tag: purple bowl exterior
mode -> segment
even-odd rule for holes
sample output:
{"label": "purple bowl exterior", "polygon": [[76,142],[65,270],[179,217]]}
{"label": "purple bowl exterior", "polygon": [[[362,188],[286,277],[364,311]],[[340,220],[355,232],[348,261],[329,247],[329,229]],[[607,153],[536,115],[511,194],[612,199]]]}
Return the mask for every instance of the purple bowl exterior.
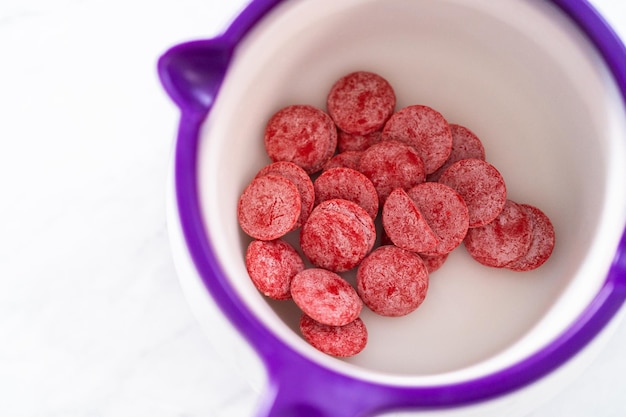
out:
{"label": "purple bowl exterior", "polygon": [[[239,41],[267,13],[284,0],[255,0],[238,16],[221,36],[209,40],[184,43],[169,50],[159,59],[158,70],[164,88],[182,110],[175,152],[175,189],[180,221],[189,251],[201,278],[217,304],[238,330],[256,350],[266,365],[269,382],[259,416],[285,417],[296,415],[300,417],[346,416],[358,417],[393,409],[436,409],[460,406],[487,400],[513,391],[533,382],[561,366],[586,346],[604,327],[618,311],[626,298],[626,230],[622,237],[611,268],[601,289],[586,309],[567,330],[542,349],[513,366],[483,377],[455,384],[432,386],[396,386],[359,379],[319,365],[293,349],[269,330],[249,309],[236,292],[223,272],[206,233],[199,202],[197,173],[197,154],[200,128],[217,95],[234,49]],[[553,0],[554,4],[573,20],[595,45],[610,69],[626,100],[626,49],[611,29],[587,2],[579,0]],[[189,77],[189,72],[211,72],[209,77]],[[213,60],[216,49],[219,56]]]}

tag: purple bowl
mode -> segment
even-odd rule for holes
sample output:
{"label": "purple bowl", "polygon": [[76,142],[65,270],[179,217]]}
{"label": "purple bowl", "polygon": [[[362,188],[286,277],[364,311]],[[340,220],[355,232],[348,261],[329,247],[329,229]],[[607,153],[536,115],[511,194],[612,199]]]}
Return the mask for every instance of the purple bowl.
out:
{"label": "purple bowl", "polygon": [[[266,366],[269,382],[259,416],[365,416],[396,409],[438,412],[482,404],[520,392],[574,361],[619,312],[626,296],[626,200],[623,188],[626,135],[624,105],[626,94],[626,48],[588,2],[577,0],[556,0],[539,4],[520,1],[498,7],[499,2],[449,0],[431,4],[420,2],[351,0],[338,5],[328,1],[253,0],[220,36],[174,46],[159,59],[158,70],[164,88],[182,112],[175,150],[174,182],[178,221],[197,274],[216,304],[255,350]],[[492,346],[455,362],[442,353],[441,361],[408,366],[406,371],[394,360],[369,366],[369,359],[381,353],[375,350],[363,360],[344,361],[322,355],[300,341],[287,315],[293,311],[264,300],[239,273],[247,240],[237,229],[231,210],[245,183],[263,163],[261,133],[248,139],[222,139],[225,134],[262,132],[262,122],[281,106],[308,100],[321,107],[329,83],[349,70],[366,68],[385,74],[394,86],[400,85],[399,102],[411,103],[415,96],[464,124],[481,128],[489,160],[501,169],[516,198],[536,201],[552,216],[557,233],[557,247],[551,260],[526,278],[497,271],[468,272],[470,280],[500,280],[504,292],[532,298],[538,293],[549,294],[529,309],[528,318],[506,337],[496,321]],[[542,150],[541,138],[534,140],[526,119],[541,113],[546,120],[537,126],[558,136]],[[463,283],[453,277],[470,268],[460,254],[449,271],[436,277],[461,291]],[[395,32],[383,23],[363,29],[361,23],[383,11],[394,19]],[[408,83],[409,75],[422,73],[440,82],[436,88]],[[406,320],[407,328],[419,327],[437,313],[437,307],[428,306],[421,317]],[[576,138],[567,146],[568,135],[581,127],[600,139]],[[498,139],[521,119],[525,119],[505,145]],[[537,177],[516,160],[532,157]],[[571,167],[588,160],[586,179]],[[429,60],[407,58],[406,47]],[[398,38],[377,40],[373,37],[389,32]],[[370,43],[350,39],[362,31]],[[265,86],[262,81],[272,66],[275,70]],[[270,92],[284,78],[283,92]],[[457,63],[464,70],[453,72],[447,64]],[[452,337],[450,351],[461,350]],[[503,297],[503,303],[514,305],[516,299]],[[371,338],[385,325],[376,323]],[[345,23],[356,18],[363,19],[353,26]],[[568,97],[570,83],[578,89]],[[391,69],[381,62],[396,61]],[[295,67],[304,75],[291,76]],[[403,42],[405,32],[415,37]],[[485,317],[495,316],[486,306]],[[489,77],[481,80],[482,68]],[[428,26],[439,18],[442,24]],[[533,91],[533,81],[542,87]],[[230,181],[231,168],[237,178]]]}

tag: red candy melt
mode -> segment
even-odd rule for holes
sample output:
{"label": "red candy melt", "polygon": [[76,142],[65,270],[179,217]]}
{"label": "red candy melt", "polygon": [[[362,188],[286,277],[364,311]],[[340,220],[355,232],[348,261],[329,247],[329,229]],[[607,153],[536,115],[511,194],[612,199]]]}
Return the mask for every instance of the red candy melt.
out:
{"label": "red candy melt", "polygon": [[364,209],[372,219],[376,218],[378,212],[379,204],[377,192],[371,181],[363,174],[355,170],[348,168],[334,168],[326,170],[315,180],[314,185],[316,204],[333,199],[342,199],[351,201],[357,204]]}
{"label": "red candy melt", "polygon": [[468,207],[469,215],[469,228],[482,226],[493,221],[502,210],[505,204],[507,195],[505,182],[501,174],[493,165],[478,159],[465,159],[453,163],[440,177],[439,182],[452,188],[460,194]]}
{"label": "red candy melt", "polygon": [[[292,300],[302,313],[299,326],[303,338],[319,351],[338,357],[348,357],[360,353],[367,343],[368,333],[360,314],[364,305],[377,314],[391,317],[408,315],[423,303],[429,287],[429,274],[441,268],[450,253],[463,242],[468,253],[483,265],[515,271],[528,271],[542,266],[553,252],[555,241],[554,229],[548,217],[536,207],[507,200],[507,189],[501,173],[485,159],[485,150],[479,138],[467,127],[448,123],[442,114],[425,105],[411,105],[395,113],[396,96],[390,84],[378,74],[360,71],[345,75],[333,85],[327,96],[327,113],[311,105],[292,105],[279,110],[267,122],[264,139],[267,154],[272,162],[260,170],[240,196],[237,215],[242,230],[254,239],[246,249],[245,264],[252,282],[264,296],[278,300]],[[293,247],[280,237],[294,230],[300,247]],[[354,287],[339,274],[357,269]],[[380,220],[376,216],[382,206]]]}
{"label": "red candy melt", "polygon": [[338,133],[338,148],[339,152],[354,151],[363,151],[365,150],[374,144],[380,142],[381,138],[382,138],[381,131],[377,131],[364,135],[358,135],[352,134],[339,130]]}
{"label": "red candy melt", "polygon": [[385,125],[382,134],[383,141],[394,140],[406,143],[414,147],[422,158],[426,174],[430,174],[442,166],[449,156],[452,148],[452,136],[448,122],[439,112],[427,106],[419,105],[413,105],[401,109],[392,116]]}
{"label": "red candy melt", "polygon": [[526,204],[521,204],[522,207],[532,219],[532,239],[530,247],[526,254],[519,259],[504,266],[507,268],[516,271],[529,271],[537,268],[547,261],[552,253],[555,243],[555,235],[554,228],[549,218],[539,209],[533,206]]}
{"label": "red candy melt", "polygon": [[362,302],[354,288],[338,274],[324,269],[316,268],[309,268],[297,274],[291,282],[291,294],[294,301],[303,312],[318,322],[332,326],[343,326],[357,319],[362,309]]}
{"label": "red candy melt", "polygon": [[295,227],[298,227],[305,222],[313,208],[315,201],[315,193],[313,183],[308,174],[301,167],[291,162],[281,161],[270,164],[264,167],[257,173],[257,177],[270,174],[274,174],[282,176],[293,182],[300,194],[301,200],[301,213]]}
{"label": "red candy melt", "polygon": [[350,134],[365,135],[381,129],[394,111],[396,99],[394,90],[388,82],[381,76],[370,72],[358,71],[347,75],[339,79],[332,87],[327,97],[327,110],[339,129]]}
{"label": "red candy melt", "polygon": [[371,180],[377,190],[380,201],[383,203],[389,194],[396,188],[402,188],[407,190],[413,186],[424,181],[425,177],[424,164],[421,158],[415,149],[411,146],[405,143],[391,140],[387,140],[376,144],[364,151],[359,162],[359,171]]}
{"label": "red candy melt", "polygon": [[273,240],[283,236],[295,228],[301,213],[301,200],[300,193],[294,183],[282,176],[272,174],[254,178],[243,192],[238,203],[238,217],[239,223],[244,232],[255,239],[264,240]]}
{"label": "red candy melt", "polygon": [[337,144],[337,131],[332,119],[324,111],[309,105],[293,105],[284,108],[273,115],[266,126],[264,139],[266,151],[272,161],[287,161],[292,162],[303,168],[309,174],[319,171],[335,152]]}
{"label": "red candy melt", "polygon": [[426,267],[429,274],[434,272],[441,268],[447,259],[449,254],[432,256],[421,254],[420,255]]}
{"label": "red candy melt", "polygon": [[380,315],[396,317],[406,315],[418,308],[425,298],[429,282],[428,272],[421,258],[415,253],[393,246],[381,246],[373,251],[368,257],[363,260],[357,271],[357,290],[363,301],[370,309]]}
{"label": "red candy melt", "polygon": [[337,357],[350,357],[359,353],[365,348],[368,338],[368,333],[363,321],[359,318],[344,326],[330,326],[319,323],[305,314],[302,314],[300,322],[300,331],[304,338],[314,347],[324,353]]}
{"label": "red candy melt", "polygon": [[469,254],[480,263],[487,266],[500,268],[518,260],[529,250],[533,235],[532,219],[526,210],[517,203],[507,200],[502,212],[489,224],[469,230],[464,241],[465,246]]}
{"label": "red candy melt", "polygon": [[403,249],[415,252],[425,252],[433,250],[439,243],[439,240],[418,208],[415,203],[403,189],[399,188],[391,192],[384,204],[382,211],[382,224],[387,237],[390,239],[393,244]]}
{"label": "red candy melt", "polygon": [[247,270],[250,277],[257,289],[267,297],[278,300],[283,300],[291,298],[291,294],[290,289],[292,280],[295,275],[304,270],[304,263],[301,257],[293,247],[283,240],[278,239],[271,241],[263,241],[255,240],[250,243],[247,249],[245,261]]}
{"label": "red candy melt", "polygon": [[446,169],[455,162],[464,159],[476,159],[485,160],[485,151],[482,143],[478,137],[472,131],[465,127],[457,124],[450,124],[450,128],[452,135],[452,148],[449,156],[445,163],[433,173],[427,176],[427,181],[437,181],[445,169]]}
{"label": "red candy melt", "polygon": [[451,188],[443,184],[431,182],[425,182],[410,189],[406,194],[413,200],[437,238],[438,242],[434,247],[419,251],[424,254],[432,256],[445,255],[461,244],[468,230],[469,224],[469,214],[467,206],[461,195]]}
{"label": "red candy melt", "polygon": [[376,237],[376,232],[373,220],[365,210],[354,202],[340,199],[334,199],[325,201],[316,206],[301,230],[300,237],[300,245],[305,256],[316,266],[336,272],[348,271],[358,265],[361,261],[373,248]]}
{"label": "red candy melt", "polygon": [[362,151],[344,151],[334,156],[324,165],[323,170],[327,170],[332,168],[336,168],[343,167],[358,170],[358,164],[360,159],[362,155]]}

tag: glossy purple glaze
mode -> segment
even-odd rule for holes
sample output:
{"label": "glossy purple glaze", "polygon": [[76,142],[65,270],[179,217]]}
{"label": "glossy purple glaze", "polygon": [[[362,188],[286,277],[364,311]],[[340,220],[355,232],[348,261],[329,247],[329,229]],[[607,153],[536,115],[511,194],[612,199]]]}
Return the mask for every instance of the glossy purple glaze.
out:
{"label": "glossy purple glaze", "polygon": [[[621,307],[626,297],[626,232],[622,237],[613,264],[601,289],[586,309],[566,331],[555,338],[549,345],[517,364],[484,377],[452,385],[399,387],[357,379],[320,365],[299,354],[266,328],[242,301],[221,269],[207,236],[200,209],[196,174],[199,130],[218,93],[234,50],[244,35],[275,6],[285,0],[255,0],[243,11],[222,35],[212,39],[185,43],[171,48],[159,59],[158,70],[164,88],[182,112],[176,145],[175,162],[175,188],[180,220],[189,252],[206,287],[225,314],[256,350],[266,365],[269,377],[269,385],[258,415],[262,417],[366,417],[382,411],[396,409],[432,409],[460,406],[490,399],[526,386],[561,366],[587,345],[602,329]],[[626,98],[626,50],[620,40],[587,2],[579,0],[553,0],[554,4],[573,20],[589,38],[603,57],[622,93]]]}

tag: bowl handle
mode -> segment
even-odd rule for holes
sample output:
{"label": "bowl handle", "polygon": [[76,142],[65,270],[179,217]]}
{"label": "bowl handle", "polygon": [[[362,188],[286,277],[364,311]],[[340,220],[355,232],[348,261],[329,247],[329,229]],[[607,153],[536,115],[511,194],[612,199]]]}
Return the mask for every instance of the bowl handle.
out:
{"label": "bowl handle", "polygon": [[317,363],[294,350],[287,348],[276,337],[270,336],[255,346],[264,362],[268,377],[268,381],[255,417],[370,417],[394,410],[423,409],[431,400],[438,401],[429,395],[430,391],[424,396],[418,394],[415,387],[403,387],[363,380],[326,366]]}
{"label": "bowl handle", "polygon": [[289,359],[284,356],[294,356],[293,352],[283,352],[281,356],[265,356],[269,377],[269,381],[264,394],[256,417],[371,417],[373,413],[392,408],[396,405],[398,400],[391,389],[370,384],[363,384],[323,367],[313,365],[302,357]]}
{"label": "bowl handle", "polygon": [[198,113],[204,115],[209,111],[213,104],[223,81],[234,50],[231,43],[224,36],[211,39],[184,43],[173,47],[164,53],[160,58],[157,65],[159,76],[166,92],[185,114]]}

